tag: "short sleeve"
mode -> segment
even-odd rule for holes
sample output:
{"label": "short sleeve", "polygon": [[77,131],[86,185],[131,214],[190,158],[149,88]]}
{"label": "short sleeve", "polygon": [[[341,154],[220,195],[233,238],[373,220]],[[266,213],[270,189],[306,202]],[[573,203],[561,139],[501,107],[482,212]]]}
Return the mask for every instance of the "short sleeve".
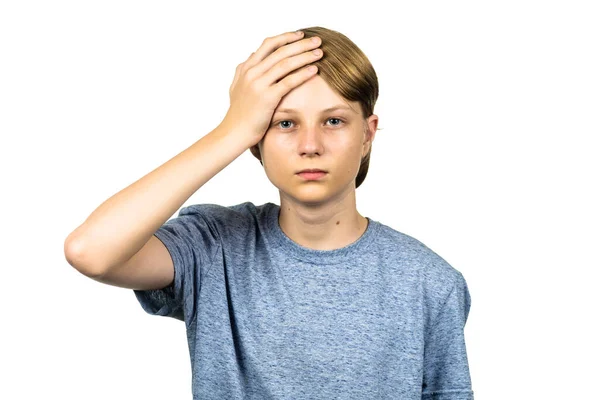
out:
{"label": "short sleeve", "polygon": [[427,327],[424,352],[424,372],[422,400],[474,400],[474,395],[472,388],[464,335],[464,329],[470,309],[471,300],[467,284],[461,273],[459,272],[455,283],[437,315],[432,321],[431,325]]}
{"label": "short sleeve", "polygon": [[220,246],[219,236],[215,225],[209,215],[209,208],[198,205],[182,208],[178,217],[169,220],[158,229],[154,234],[165,246],[169,252],[174,266],[174,280],[172,284],[162,289],[150,290],[134,290],[135,295],[141,306],[148,314],[169,317],[184,321],[189,325],[196,314],[197,298],[202,282],[203,272],[210,267]]}

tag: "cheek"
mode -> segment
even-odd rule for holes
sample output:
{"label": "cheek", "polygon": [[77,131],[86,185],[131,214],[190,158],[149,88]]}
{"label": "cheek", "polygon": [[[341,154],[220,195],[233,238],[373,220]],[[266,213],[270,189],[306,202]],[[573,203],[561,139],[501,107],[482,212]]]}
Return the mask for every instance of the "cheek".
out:
{"label": "cheek", "polygon": [[261,149],[262,158],[264,167],[268,170],[269,175],[276,176],[286,173],[286,171],[290,169],[290,164],[289,157],[286,157],[286,153],[284,149],[280,147],[278,147],[272,143],[266,143]]}

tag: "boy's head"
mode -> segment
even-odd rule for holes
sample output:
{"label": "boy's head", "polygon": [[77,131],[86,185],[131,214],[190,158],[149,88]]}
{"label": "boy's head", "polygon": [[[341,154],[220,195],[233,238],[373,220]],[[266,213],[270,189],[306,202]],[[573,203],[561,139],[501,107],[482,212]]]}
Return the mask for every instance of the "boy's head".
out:
{"label": "boy's head", "polygon": [[[317,196],[321,190],[340,191],[351,185],[357,189],[364,180],[368,170],[372,143],[378,123],[378,117],[372,113],[378,96],[378,80],[372,65],[362,51],[343,34],[321,27],[303,28],[305,38],[320,36],[323,56],[312,64],[318,65],[318,73],[285,95],[277,106],[270,125],[261,142],[250,148],[252,154],[260,161],[272,183],[286,193],[307,189],[311,192],[310,196]],[[302,178],[295,174],[305,168],[319,168],[329,172],[319,184],[298,185]],[[333,106],[342,106],[347,109],[323,111]]]}

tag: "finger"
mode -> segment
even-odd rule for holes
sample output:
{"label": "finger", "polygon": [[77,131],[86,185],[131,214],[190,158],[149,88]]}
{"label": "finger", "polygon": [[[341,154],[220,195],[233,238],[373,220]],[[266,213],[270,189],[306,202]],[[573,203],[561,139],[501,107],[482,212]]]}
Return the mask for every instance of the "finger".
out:
{"label": "finger", "polygon": [[258,64],[273,52],[280,47],[285,45],[299,40],[303,38],[304,34],[299,35],[295,32],[287,32],[278,36],[270,37],[266,38],[261,45],[257,50],[246,62],[246,69],[251,68]]}
{"label": "finger", "polygon": [[[322,49],[314,49],[311,51],[307,51],[297,55],[283,59],[272,68],[265,73],[260,79],[262,84],[268,87],[272,85],[272,84],[281,80],[287,75],[318,60],[322,57],[323,53]],[[315,55],[314,50],[319,53]]]}
{"label": "finger", "polygon": [[240,72],[242,68],[242,64],[239,64],[236,68],[234,77],[229,89],[230,93],[235,86],[240,74]]}
{"label": "finger", "polygon": [[[294,88],[311,78],[317,73],[318,69],[315,65],[310,65],[295,72],[291,74],[289,74],[283,79],[274,85],[270,89],[274,91],[277,98],[281,98]],[[314,66],[314,70],[309,69]]]}
{"label": "finger", "polygon": [[[298,55],[315,49],[320,46],[321,40],[317,38],[317,42],[312,40],[316,38],[308,38],[279,48],[259,64],[252,68],[252,73],[259,77],[266,73],[270,73],[274,69],[282,69],[277,65],[284,66],[283,76],[282,71],[278,71],[276,78],[278,79],[290,72],[302,66],[295,61],[302,60],[302,58],[296,59],[293,61],[289,61],[286,59],[292,59]],[[321,56],[317,57],[305,58],[307,63],[312,62]],[[270,83],[274,81],[273,80],[268,82]]]}
{"label": "finger", "polygon": [[236,84],[238,80],[240,75],[244,69],[245,68],[245,64],[255,53],[253,52],[248,58],[246,61],[240,64],[236,67],[234,78],[231,84],[229,89],[231,93],[231,91]]}

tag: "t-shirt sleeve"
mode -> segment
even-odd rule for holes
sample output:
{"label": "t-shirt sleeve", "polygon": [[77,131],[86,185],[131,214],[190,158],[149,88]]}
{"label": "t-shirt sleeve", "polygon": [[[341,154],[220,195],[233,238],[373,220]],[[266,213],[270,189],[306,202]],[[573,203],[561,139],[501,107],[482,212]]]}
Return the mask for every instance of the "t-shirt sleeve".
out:
{"label": "t-shirt sleeve", "polygon": [[162,289],[142,290],[134,290],[135,295],[141,306],[148,314],[169,317],[183,321],[189,326],[195,314],[197,298],[204,273],[211,265],[220,246],[220,241],[216,226],[208,214],[209,209],[200,205],[194,205],[182,209],[177,217],[169,220],[158,229],[154,234],[165,246],[169,252],[174,266],[174,280],[172,284]]}
{"label": "t-shirt sleeve", "polygon": [[427,327],[424,352],[424,372],[422,400],[474,400],[474,395],[472,389],[464,335],[464,329],[470,309],[471,300],[467,284],[461,273],[459,272],[455,283],[436,316],[432,320],[432,324]]}

